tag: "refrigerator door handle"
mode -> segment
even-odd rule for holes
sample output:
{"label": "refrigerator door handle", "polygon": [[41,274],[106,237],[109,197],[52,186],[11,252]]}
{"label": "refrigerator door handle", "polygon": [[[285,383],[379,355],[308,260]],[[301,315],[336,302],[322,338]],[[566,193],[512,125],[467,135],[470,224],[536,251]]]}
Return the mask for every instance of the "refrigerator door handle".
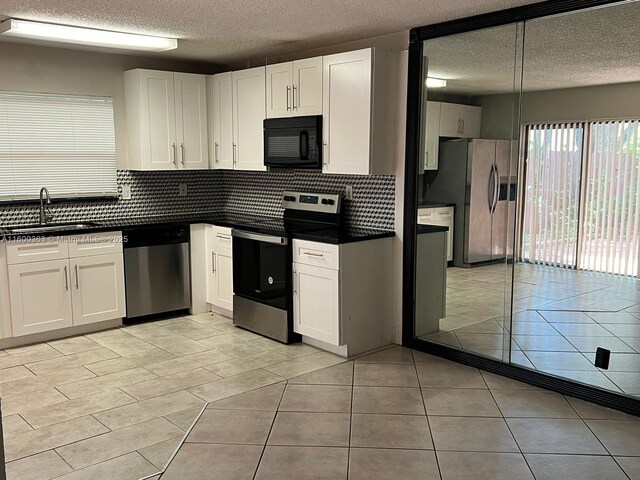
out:
{"label": "refrigerator door handle", "polygon": [[497,165],[494,168],[494,172],[495,178],[494,182],[495,188],[495,194],[494,199],[493,210],[495,211],[499,199],[500,187],[500,178],[499,171]]}
{"label": "refrigerator door handle", "polygon": [[488,183],[488,202],[489,210],[492,214],[494,208],[495,198],[495,165],[492,163]]}

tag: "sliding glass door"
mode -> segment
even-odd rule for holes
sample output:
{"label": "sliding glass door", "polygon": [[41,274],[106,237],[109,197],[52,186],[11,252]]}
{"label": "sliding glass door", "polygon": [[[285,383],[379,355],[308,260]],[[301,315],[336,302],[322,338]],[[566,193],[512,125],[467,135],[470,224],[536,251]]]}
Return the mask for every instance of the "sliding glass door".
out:
{"label": "sliding glass door", "polygon": [[521,256],[523,260],[533,263],[572,268],[576,268],[578,247],[578,228],[580,212],[580,189],[583,155],[584,125],[579,123],[561,123],[563,124],[531,125],[526,127],[525,165],[523,170],[525,175],[522,243]]}
{"label": "sliding glass door", "polygon": [[583,199],[583,211],[579,249],[578,269],[633,276],[638,276],[638,257],[640,228],[639,189],[640,147],[638,132],[640,120],[619,120],[613,121],[592,122],[588,124],[589,139],[586,158],[587,174]]}
{"label": "sliding glass door", "polygon": [[524,186],[520,259],[530,263],[624,275],[638,276],[638,256],[640,245],[639,175],[640,157],[638,130],[640,122],[636,120],[617,120],[529,125],[525,127],[525,143],[523,165]]}

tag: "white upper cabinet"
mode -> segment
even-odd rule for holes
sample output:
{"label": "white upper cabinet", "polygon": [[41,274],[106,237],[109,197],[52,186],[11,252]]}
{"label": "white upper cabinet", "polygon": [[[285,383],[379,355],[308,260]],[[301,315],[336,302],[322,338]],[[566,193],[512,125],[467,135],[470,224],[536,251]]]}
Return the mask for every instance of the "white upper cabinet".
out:
{"label": "white upper cabinet", "polygon": [[208,169],[208,142],[206,100],[206,76],[183,73],[174,73],[174,83],[176,99],[176,117],[179,164],[181,168],[190,169]]}
{"label": "white upper cabinet", "polygon": [[331,55],[323,57],[323,172],[328,173],[353,174],[377,174],[392,173],[394,163],[396,132],[395,126],[397,99],[397,56],[381,51],[370,48],[361,50]]}
{"label": "white upper cabinet", "polygon": [[462,126],[461,124],[462,136],[465,138],[480,138],[482,109],[480,107],[465,105],[461,105],[461,116]]}
{"label": "white upper cabinet", "polygon": [[448,103],[440,103],[440,121],[439,132],[440,136],[449,137],[459,137],[461,134],[460,124],[461,126],[460,115],[460,105]]}
{"label": "white upper cabinet", "polygon": [[211,149],[211,167],[217,169],[256,170],[266,170],[264,159],[263,121],[266,117],[265,66],[251,69],[214,75],[208,78]]}
{"label": "white upper cabinet", "polygon": [[292,62],[278,64],[266,66],[266,117],[270,118],[289,117],[293,115],[293,66]]}
{"label": "white upper cabinet", "polygon": [[440,103],[440,120],[439,135],[445,137],[470,138],[480,138],[481,114],[481,107],[449,103]]}
{"label": "white upper cabinet", "polygon": [[234,152],[233,145],[234,141],[233,126],[233,74],[230,72],[215,75],[209,78],[209,95],[211,118],[211,146],[210,150],[212,162],[212,168],[229,169],[233,169],[234,163]]}
{"label": "white upper cabinet", "polygon": [[292,105],[294,116],[322,115],[323,111],[323,87],[322,83],[323,73],[323,60],[321,56],[312,58],[294,61],[293,66]]}
{"label": "white upper cabinet", "polygon": [[206,98],[205,77],[200,75],[138,69],[125,72],[125,96],[128,128],[129,154],[129,168],[136,170],[152,170],[197,169],[208,168],[208,150],[206,116]]}
{"label": "white upper cabinet", "polygon": [[258,67],[232,73],[233,107],[233,132],[234,168],[241,170],[266,170],[264,163],[263,122],[266,117],[265,107],[266,103],[265,94],[265,67]]}
{"label": "white upper cabinet", "polygon": [[423,170],[438,170],[439,135],[439,130],[441,110],[441,103],[437,102],[427,102],[425,129],[425,141],[423,158],[424,166]]}
{"label": "white upper cabinet", "polygon": [[297,116],[322,115],[322,62],[322,56],[312,58],[266,66],[266,118],[276,118]]}

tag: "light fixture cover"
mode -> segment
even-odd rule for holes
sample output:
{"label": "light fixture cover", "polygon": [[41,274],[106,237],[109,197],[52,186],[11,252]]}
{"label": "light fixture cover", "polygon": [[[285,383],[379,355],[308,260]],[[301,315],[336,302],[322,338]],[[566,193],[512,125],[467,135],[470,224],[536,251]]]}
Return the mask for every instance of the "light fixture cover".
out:
{"label": "light fixture cover", "polygon": [[432,88],[441,88],[446,87],[447,83],[447,80],[433,77],[427,77],[426,84],[427,87]]}
{"label": "light fixture cover", "polygon": [[92,46],[111,48],[128,49],[159,52],[177,48],[177,39],[125,33],[62,25],[11,19],[0,22],[0,35],[4,36]]}

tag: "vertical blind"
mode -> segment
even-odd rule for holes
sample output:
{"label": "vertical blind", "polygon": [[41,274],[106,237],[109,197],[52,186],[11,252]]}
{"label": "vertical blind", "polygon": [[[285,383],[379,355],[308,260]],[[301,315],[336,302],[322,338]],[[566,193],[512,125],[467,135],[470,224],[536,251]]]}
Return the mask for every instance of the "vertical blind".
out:
{"label": "vertical blind", "polygon": [[579,268],[596,271],[626,275],[637,275],[639,239],[640,213],[638,209],[640,154],[639,131],[640,121],[636,120],[589,122],[589,144],[586,158],[587,170],[584,198],[584,218],[582,225]]}
{"label": "vertical blind", "polygon": [[522,256],[529,262],[565,267],[576,267],[580,191],[581,165],[583,139],[583,125],[576,123],[558,123],[560,124],[532,125],[527,127],[526,136],[527,141],[526,160],[525,197],[522,240]]}
{"label": "vertical blind", "polygon": [[40,94],[29,94],[0,92],[0,201],[20,200],[38,198],[41,187],[46,186],[52,197],[67,198],[113,195],[117,194],[113,105],[113,98]]}
{"label": "vertical blind", "polygon": [[638,275],[640,238],[640,120],[615,120],[535,125],[526,127],[527,148],[524,203],[522,223],[521,259],[531,262],[571,268],[625,275]]}

